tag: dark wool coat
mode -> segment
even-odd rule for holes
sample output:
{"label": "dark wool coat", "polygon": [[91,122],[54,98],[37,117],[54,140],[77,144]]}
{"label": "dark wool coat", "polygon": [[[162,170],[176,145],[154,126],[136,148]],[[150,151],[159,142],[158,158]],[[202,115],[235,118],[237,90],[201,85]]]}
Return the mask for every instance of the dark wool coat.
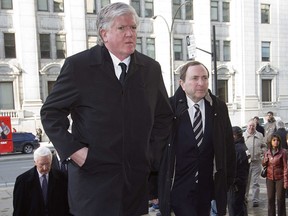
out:
{"label": "dark wool coat", "polygon": [[[14,209],[13,216],[45,216],[44,207],[44,201],[40,182],[38,173],[36,167],[33,168],[18,176],[15,183],[13,194],[13,207]],[[67,192],[67,177],[60,171],[51,169],[49,173],[48,186],[48,196],[47,200],[48,216],[65,216],[69,215],[68,197]]]}
{"label": "dark wool coat", "polygon": [[[97,215],[106,216],[129,216],[146,214],[148,210],[148,177],[151,170],[158,170],[163,148],[168,138],[173,116],[164,84],[159,63],[152,59],[136,51],[131,56],[131,61],[123,88],[116,76],[112,60],[107,49],[103,46],[98,45],[88,50],[84,51],[66,59],[56,83],[41,110],[42,123],[45,131],[57,150],[62,161],[67,158],[76,151],[84,147],[88,147],[88,155],[86,161],[82,167],[78,167],[73,161],[68,164],[68,177],[69,203],[71,207],[71,213],[76,216],[93,216]],[[68,133],[69,121],[67,117],[71,113],[72,122],[72,133]]]}
{"label": "dark wool coat", "polygon": [[[214,193],[217,204],[218,215],[225,215],[227,203],[227,192],[234,180],[235,176],[236,163],[235,150],[232,129],[226,104],[213,95],[209,92],[209,97],[211,101],[214,119],[213,120],[213,136],[214,156],[215,162],[214,166],[216,170],[214,177],[214,185],[215,189]],[[174,140],[179,122],[181,118],[181,116],[188,108],[185,92],[179,87],[175,94],[171,99],[172,108],[174,112],[174,122],[172,130],[171,141],[169,145],[167,146],[165,155],[162,161],[159,176],[159,191],[160,211],[163,216],[170,216],[170,191],[173,185],[173,178],[175,162],[175,151]]]}

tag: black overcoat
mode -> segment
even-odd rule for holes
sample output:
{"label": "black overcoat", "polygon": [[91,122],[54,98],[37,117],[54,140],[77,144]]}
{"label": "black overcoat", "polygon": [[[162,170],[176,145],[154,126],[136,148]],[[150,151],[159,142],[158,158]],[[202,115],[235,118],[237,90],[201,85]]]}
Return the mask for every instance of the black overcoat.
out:
{"label": "black overcoat", "polygon": [[[212,135],[214,151],[214,194],[217,204],[218,215],[225,215],[227,204],[227,193],[229,188],[234,181],[236,168],[236,157],[232,129],[226,104],[213,95],[210,91],[204,100],[208,99],[212,109],[213,122],[212,131],[213,135]],[[188,108],[186,95],[180,86],[174,95],[171,99],[171,103],[174,114],[174,121],[170,139],[171,141],[168,145],[162,161],[159,176],[159,186],[158,184],[159,191],[160,211],[163,216],[170,216],[170,192],[173,185],[175,162],[175,149],[174,140],[181,116]]]}
{"label": "black overcoat", "polygon": [[[38,173],[36,167],[33,168],[18,176],[16,180],[13,192],[13,208],[14,206],[13,216],[45,216],[44,207],[44,201],[40,182]],[[49,173],[48,186],[48,190],[47,207],[49,212],[48,216],[65,216],[69,215],[68,197],[67,192],[67,177],[60,171],[51,169]]]}
{"label": "black overcoat", "polygon": [[[42,123],[46,133],[54,145],[62,160],[67,158],[76,151],[84,147],[88,147],[88,155],[85,163],[81,168],[71,161],[68,167],[68,177],[69,203],[73,214],[77,216],[93,216],[97,215],[106,216],[129,216],[146,214],[148,210],[148,204],[147,181],[150,171],[158,169],[160,162],[162,150],[168,137],[173,115],[164,84],[159,63],[152,59],[136,51],[131,56],[131,61],[123,88],[116,76],[112,60],[106,48],[98,45],[66,59],[52,92],[48,97],[41,110]],[[72,123],[72,132],[68,132],[69,122],[67,116],[71,113]]]}

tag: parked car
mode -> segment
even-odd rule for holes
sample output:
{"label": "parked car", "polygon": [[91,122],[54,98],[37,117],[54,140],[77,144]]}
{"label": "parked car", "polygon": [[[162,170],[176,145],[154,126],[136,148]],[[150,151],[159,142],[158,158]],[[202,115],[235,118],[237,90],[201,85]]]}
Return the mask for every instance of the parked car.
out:
{"label": "parked car", "polygon": [[13,147],[13,151],[16,152],[21,152],[27,154],[28,154],[32,153],[34,149],[38,148],[40,145],[39,141],[36,137],[36,136],[29,132],[13,132],[12,135]]}

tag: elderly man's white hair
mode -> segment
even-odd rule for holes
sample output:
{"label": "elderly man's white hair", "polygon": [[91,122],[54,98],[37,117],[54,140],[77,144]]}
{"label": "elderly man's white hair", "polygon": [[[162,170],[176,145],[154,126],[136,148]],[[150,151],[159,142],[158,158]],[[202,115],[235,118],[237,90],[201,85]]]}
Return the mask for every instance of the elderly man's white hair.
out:
{"label": "elderly man's white hair", "polygon": [[52,153],[49,148],[48,148],[44,146],[41,146],[35,150],[34,153],[34,161],[38,161],[36,160],[40,157],[46,156],[50,156],[50,159],[52,159]]}
{"label": "elderly man's white hair", "polygon": [[276,126],[278,130],[280,128],[285,128],[285,125],[283,121],[280,120],[276,122]]}

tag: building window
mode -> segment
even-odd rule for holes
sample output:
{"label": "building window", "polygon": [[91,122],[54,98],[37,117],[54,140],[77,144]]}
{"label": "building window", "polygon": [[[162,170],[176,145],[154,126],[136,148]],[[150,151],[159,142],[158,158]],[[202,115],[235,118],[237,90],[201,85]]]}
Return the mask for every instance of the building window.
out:
{"label": "building window", "polygon": [[[180,19],[191,20],[193,19],[193,0],[188,1],[182,0],[173,0],[172,3],[172,17],[176,19]],[[183,5],[183,10],[182,8]]]}
{"label": "building window", "polygon": [[181,10],[179,9],[181,6],[181,0],[173,0],[172,3],[173,1],[172,10],[173,19],[175,16],[175,19],[181,19],[182,15],[181,17]]}
{"label": "building window", "polygon": [[15,34],[13,33],[4,33],[4,44],[5,58],[16,58],[16,53],[15,38]]}
{"label": "building window", "polygon": [[[100,3],[101,4],[99,10],[97,11],[100,11],[100,9],[109,4],[110,4],[110,0],[101,0]],[[96,0],[96,2],[99,2],[99,0],[98,1]]]}
{"label": "building window", "polygon": [[56,58],[59,59],[64,59],[66,56],[66,39],[65,35],[56,35],[56,50],[57,48],[56,54]]}
{"label": "building window", "polygon": [[137,51],[142,53],[142,39],[138,37],[136,43],[136,49]]}
{"label": "building window", "polygon": [[54,10],[52,11],[57,12],[64,12],[64,0],[54,0],[53,2],[53,6]]}
{"label": "building window", "polygon": [[150,18],[154,16],[154,5],[153,0],[131,0],[131,5],[135,10],[139,17],[150,17]]}
{"label": "building window", "polygon": [[218,21],[218,12],[219,14],[218,7],[218,1],[211,1],[211,20],[214,21]]}
{"label": "building window", "polygon": [[194,19],[193,14],[193,1],[191,0],[191,2],[186,4],[185,7],[185,19],[188,20],[192,20]]}
{"label": "building window", "polygon": [[147,38],[146,41],[147,55],[152,58],[155,59],[155,39],[153,38]]}
{"label": "building window", "polygon": [[262,61],[270,61],[270,42],[262,42],[261,52],[262,54]]}
{"label": "building window", "polygon": [[270,5],[268,4],[261,4],[261,23],[264,23],[269,24],[270,22]]}
{"label": "building window", "polygon": [[89,14],[96,14],[96,4],[95,0],[86,0],[86,13]]}
{"label": "building window", "polygon": [[0,82],[0,109],[14,109],[14,105],[13,82]]}
{"label": "building window", "polygon": [[153,6],[154,8],[153,4],[153,0],[145,0],[145,17],[152,17],[154,16],[154,12],[152,11],[154,11]]}
{"label": "building window", "polygon": [[37,3],[38,11],[48,11],[49,7],[48,9],[48,0],[38,0]]}
{"label": "building window", "polygon": [[272,101],[271,94],[271,86],[272,80],[268,79],[262,79],[262,102],[270,102]]}
{"label": "building window", "polygon": [[141,16],[140,5],[140,0],[131,0],[131,5],[135,10],[139,17]]}
{"label": "building window", "polygon": [[86,13],[89,14],[95,14],[99,12],[101,8],[109,4],[110,4],[110,0],[86,0]]}
{"label": "building window", "polygon": [[88,45],[87,43],[88,49],[89,49],[93,47],[97,44],[97,36],[88,36]]}
{"label": "building window", "polygon": [[[220,61],[220,44],[219,40],[217,40],[215,41],[216,49],[216,61]],[[212,46],[211,51],[212,49],[212,53],[213,61],[215,56],[213,53],[214,53],[214,48],[213,39],[211,44]]]}
{"label": "building window", "polygon": [[223,60],[226,61],[230,61],[231,59],[230,43],[230,42],[231,41],[223,41]]}
{"label": "building window", "polygon": [[227,103],[228,103],[228,80],[217,80],[217,86],[218,92],[217,90],[218,96],[222,101],[223,101]]}
{"label": "building window", "polygon": [[222,6],[223,10],[222,9],[223,17],[223,22],[230,22],[230,3],[228,2],[223,2]]}
{"label": "building window", "polygon": [[182,44],[182,40],[180,39],[174,39],[173,48],[174,46],[174,60],[183,60],[183,53]]}
{"label": "building window", "polygon": [[57,82],[55,81],[49,81],[47,82],[48,90],[48,95],[51,93],[55,83]]}
{"label": "building window", "polygon": [[40,34],[40,46],[41,58],[43,59],[47,59],[51,58],[50,47],[51,47],[50,42],[50,34]]}
{"label": "building window", "polygon": [[12,0],[1,0],[1,9],[13,9],[13,7]]}

